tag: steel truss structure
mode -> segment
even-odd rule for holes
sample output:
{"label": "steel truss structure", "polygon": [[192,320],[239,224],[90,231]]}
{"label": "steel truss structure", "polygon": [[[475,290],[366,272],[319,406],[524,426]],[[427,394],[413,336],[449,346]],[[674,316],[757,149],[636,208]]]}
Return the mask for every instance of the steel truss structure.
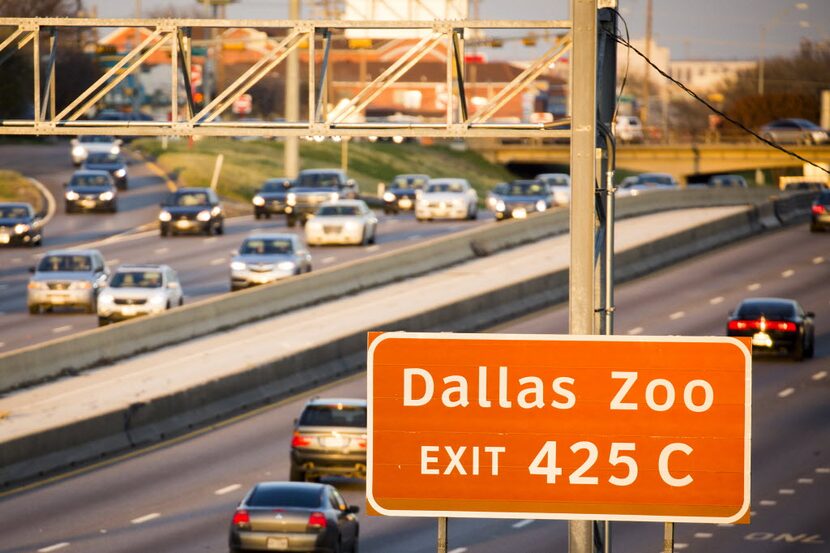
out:
{"label": "steel truss structure", "polygon": [[[432,21],[262,20],[23,18],[0,18],[0,29],[7,28],[12,32],[0,45],[0,62],[32,42],[34,118],[25,120],[0,120],[0,135],[70,135],[93,134],[163,136],[237,136],[410,137],[464,138],[473,137],[571,137],[570,129],[557,124],[530,123],[502,124],[489,121],[509,101],[524,90],[553,63],[572,48],[572,21],[436,20]],[[468,109],[464,78],[464,31],[478,29],[537,29],[564,33],[557,42],[484,105],[471,114]],[[337,110],[325,114],[323,103],[332,33],[349,29],[391,29],[422,30],[423,38]],[[252,28],[271,31],[282,39],[199,111],[195,108],[190,87],[191,29],[200,28]],[[146,28],[150,31],[148,36],[129,50],[115,65],[57,114],[54,101],[57,36],[61,28],[111,28],[116,27]],[[446,115],[441,122],[417,123],[353,122],[350,117],[360,112],[442,42],[446,48],[446,88],[456,100],[447,102]],[[308,118],[295,122],[222,122],[215,119],[298,48],[307,48]],[[163,46],[169,48],[171,56],[170,99],[171,121],[107,121],[82,118],[96,103]],[[45,83],[41,84],[41,39],[48,35],[50,48]],[[315,42],[320,37],[323,53],[317,56]],[[179,99],[180,82],[186,94],[181,107]]]}

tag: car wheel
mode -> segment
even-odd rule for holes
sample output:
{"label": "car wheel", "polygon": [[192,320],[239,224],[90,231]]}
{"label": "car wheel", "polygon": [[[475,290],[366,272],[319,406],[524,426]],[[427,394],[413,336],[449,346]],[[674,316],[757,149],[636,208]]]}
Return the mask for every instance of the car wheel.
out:
{"label": "car wheel", "polygon": [[178,306],[180,307],[183,306],[184,302],[183,297],[181,297],[178,302]]}
{"label": "car wheel", "polygon": [[37,314],[41,313],[41,309],[39,305],[29,305],[28,308],[29,313],[35,315],[33,314]]}
{"label": "car wheel", "polygon": [[304,471],[292,464],[290,468],[290,472],[289,479],[290,481],[299,482],[304,482],[306,479],[305,475],[305,471]]}
{"label": "car wheel", "polygon": [[67,214],[72,213],[75,211],[74,206],[68,203],[66,204],[65,205],[65,211]]}
{"label": "car wheel", "polygon": [[224,224],[222,221],[216,229],[216,234],[221,235],[225,234],[224,233]]}
{"label": "car wheel", "polygon": [[805,356],[805,352],[804,343],[801,339],[793,348],[791,354],[792,359],[799,362],[804,360]]}
{"label": "car wheel", "polygon": [[161,227],[160,230],[160,236],[163,237],[168,237],[170,233],[168,228],[166,227]]}
{"label": "car wheel", "polygon": [[376,226],[372,231],[371,237],[369,241],[370,244],[374,245],[376,242]]}
{"label": "car wheel", "polygon": [[107,318],[103,317],[99,317],[98,320],[98,326],[100,327],[108,325],[110,322]]}

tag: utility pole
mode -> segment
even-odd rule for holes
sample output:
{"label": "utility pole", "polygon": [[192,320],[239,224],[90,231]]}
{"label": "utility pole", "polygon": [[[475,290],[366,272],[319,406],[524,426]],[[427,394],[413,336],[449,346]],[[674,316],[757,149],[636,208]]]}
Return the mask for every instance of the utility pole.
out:
{"label": "utility pole", "polygon": [[[644,61],[643,88],[643,105],[641,111],[641,121],[644,128],[648,125],[649,117],[650,75],[650,65]],[[651,59],[652,28],[653,14],[653,0],[647,0],[646,17],[645,42],[644,52],[647,59]]]}
{"label": "utility pole", "polygon": [[[597,93],[596,87],[597,23],[597,0],[571,0],[572,27],[573,31],[571,98],[578,98],[572,107],[571,142],[570,158],[572,185],[570,208],[569,330],[569,334],[589,335],[594,333],[594,232],[595,228],[596,132]],[[592,553],[594,548],[593,521],[568,521],[568,541],[570,553]]]}
{"label": "utility pole", "polygon": [[[296,122],[299,118],[299,56],[296,48],[289,53],[287,59],[285,89],[285,116],[286,122]],[[299,140],[297,136],[286,136],[284,146],[284,168],[285,176],[292,179],[296,177],[299,171]],[[289,0],[289,19],[296,21],[300,19],[300,0]]]}

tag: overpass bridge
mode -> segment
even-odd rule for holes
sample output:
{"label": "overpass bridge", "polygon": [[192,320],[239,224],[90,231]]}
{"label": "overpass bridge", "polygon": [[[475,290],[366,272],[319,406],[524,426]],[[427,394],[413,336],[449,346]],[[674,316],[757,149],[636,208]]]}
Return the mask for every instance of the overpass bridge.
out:
{"label": "overpass bridge", "polygon": [[[792,167],[799,167],[804,164],[797,159],[765,144],[760,143],[688,143],[666,144],[631,144],[619,145],[617,152],[617,168],[638,172],[664,172],[672,174],[681,182],[685,183],[690,176],[698,174],[727,173],[750,170]],[[570,144],[545,140],[531,140],[515,141],[500,139],[476,139],[468,141],[472,148],[492,162],[502,164],[570,164]],[[786,145],[788,149],[816,163],[830,165],[830,145]]]}

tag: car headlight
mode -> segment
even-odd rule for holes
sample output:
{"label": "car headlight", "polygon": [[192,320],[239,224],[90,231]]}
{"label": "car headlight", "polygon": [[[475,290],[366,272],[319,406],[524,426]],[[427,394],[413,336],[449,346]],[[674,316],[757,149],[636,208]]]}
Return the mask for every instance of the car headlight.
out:
{"label": "car headlight", "polygon": [[339,194],[336,192],[329,194],[329,201],[337,201],[339,198]]}
{"label": "car headlight", "polygon": [[292,193],[288,193],[286,196],[286,201],[287,205],[292,206],[296,205],[296,194]]}
{"label": "car headlight", "polygon": [[218,206],[214,206],[211,210],[210,212],[211,216],[216,217],[220,215],[221,213],[221,208]]}
{"label": "car headlight", "polygon": [[104,192],[99,195],[99,199],[103,201],[109,201],[113,199],[115,194],[111,191],[107,191],[105,192]]}
{"label": "car headlight", "polygon": [[149,297],[148,302],[150,305],[158,307],[159,306],[165,306],[167,302],[167,298],[161,294],[155,294]]}
{"label": "car headlight", "polygon": [[241,271],[246,269],[246,265],[244,262],[238,261],[232,261],[230,265],[231,270],[236,271]]}
{"label": "car headlight", "polygon": [[542,212],[546,210],[547,209],[547,205],[545,201],[543,200],[538,200],[536,203],[536,210],[540,212]]}
{"label": "car headlight", "polygon": [[65,197],[67,200],[74,201],[79,199],[80,195],[76,192],[72,190],[70,190],[65,193]]}
{"label": "car headlight", "polygon": [[344,225],[344,229],[348,231],[353,231],[358,229],[362,227],[361,223],[359,223],[355,221],[347,221]]}
{"label": "car headlight", "polygon": [[113,155],[118,155],[120,152],[120,147],[117,145],[113,145],[110,150],[110,153]]}
{"label": "car headlight", "polygon": [[405,137],[397,135],[392,137],[394,138],[392,139],[395,144],[399,144],[403,143]]}
{"label": "car headlight", "polygon": [[126,169],[122,168],[115,171],[114,174],[116,177],[121,178],[126,177],[127,173]]}
{"label": "car headlight", "polygon": [[91,283],[87,281],[75,281],[70,284],[69,288],[72,289],[76,289],[87,290],[92,288],[92,283]]}
{"label": "car headlight", "polygon": [[44,282],[36,281],[30,281],[28,284],[28,289],[33,290],[39,290],[48,289],[48,285]]}
{"label": "car headlight", "polygon": [[23,234],[29,231],[30,227],[28,224],[21,223],[14,225],[14,232],[17,234]]}
{"label": "car headlight", "polygon": [[389,202],[393,202],[397,199],[396,198],[395,194],[391,192],[385,192],[383,196],[384,201]]}
{"label": "car headlight", "polygon": [[280,262],[277,266],[278,269],[284,271],[290,271],[294,270],[296,266],[294,262],[288,261],[282,261],[284,262]]}
{"label": "car headlight", "polygon": [[107,292],[102,292],[98,297],[98,301],[99,305],[110,304],[114,303],[114,297],[111,293]]}
{"label": "car headlight", "polygon": [[258,195],[257,195],[253,197],[252,201],[253,205],[258,206],[262,206],[266,203],[265,202],[264,198]]}
{"label": "car headlight", "polygon": [[211,218],[211,212],[208,210],[203,210],[198,213],[196,218],[200,221],[205,222],[209,221]]}
{"label": "car headlight", "polygon": [[494,197],[488,197],[486,201],[487,201],[487,205],[492,209],[494,209],[498,200]]}
{"label": "car headlight", "polygon": [[167,211],[161,211],[159,214],[158,219],[163,222],[168,222],[172,220],[172,215]]}
{"label": "car headlight", "polygon": [[82,146],[74,146],[72,149],[72,154],[77,157],[85,156],[86,152],[86,151],[84,147]]}
{"label": "car headlight", "polygon": [[495,207],[497,211],[505,211],[506,207],[506,203],[502,200],[498,200],[496,203]]}

